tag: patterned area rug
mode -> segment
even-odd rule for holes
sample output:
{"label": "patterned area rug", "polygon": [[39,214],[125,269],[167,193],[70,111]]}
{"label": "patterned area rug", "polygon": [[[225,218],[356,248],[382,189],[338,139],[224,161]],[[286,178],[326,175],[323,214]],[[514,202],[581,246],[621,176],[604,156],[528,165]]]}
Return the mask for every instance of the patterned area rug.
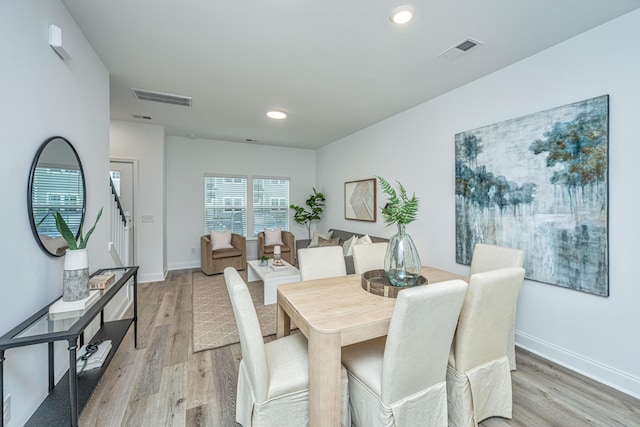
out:
{"label": "patterned area rug", "polygon": [[[194,272],[193,281],[193,351],[196,352],[225,346],[239,342],[239,337],[228,292],[224,280],[224,274],[207,276],[200,272]],[[249,282],[248,287],[253,300],[262,330],[263,336],[276,334],[276,326],[277,304],[263,305],[263,281]],[[241,276],[247,281],[247,271],[240,271]]]}

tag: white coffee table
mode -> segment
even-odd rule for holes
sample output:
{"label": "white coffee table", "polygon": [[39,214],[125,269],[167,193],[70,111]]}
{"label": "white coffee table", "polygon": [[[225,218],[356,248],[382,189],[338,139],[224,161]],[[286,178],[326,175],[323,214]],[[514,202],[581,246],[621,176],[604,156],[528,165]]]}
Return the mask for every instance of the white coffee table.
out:
{"label": "white coffee table", "polygon": [[290,264],[285,261],[282,262],[289,268],[282,270],[274,270],[271,266],[272,260],[269,260],[268,266],[260,266],[260,260],[248,261],[248,282],[262,280],[264,283],[264,305],[275,304],[277,301],[277,287],[282,284],[300,281],[300,271]]}

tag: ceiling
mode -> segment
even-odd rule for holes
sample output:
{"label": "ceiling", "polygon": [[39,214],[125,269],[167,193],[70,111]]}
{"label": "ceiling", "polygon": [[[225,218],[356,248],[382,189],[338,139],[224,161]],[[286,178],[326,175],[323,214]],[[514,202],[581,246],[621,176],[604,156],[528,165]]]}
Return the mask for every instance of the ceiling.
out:
{"label": "ceiling", "polygon": [[[169,135],[297,147],[315,149],[493,72],[639,7],[640,0],[419,0],[405,1],[361,0],[62,0],[110,73],[111,119],[163,125]],[[193,97],[192,108],[135,99],[130,87]],[[484,43],[450,61],[437,55],[470,36]],[[415,7],[415,18],[403,27],[392,23],[388,17],[393,7],[409,3]],[[270,120],[265,113],[272,108],[288,113],[286,120]],[[152,117],[137,120],[134,115]]]}

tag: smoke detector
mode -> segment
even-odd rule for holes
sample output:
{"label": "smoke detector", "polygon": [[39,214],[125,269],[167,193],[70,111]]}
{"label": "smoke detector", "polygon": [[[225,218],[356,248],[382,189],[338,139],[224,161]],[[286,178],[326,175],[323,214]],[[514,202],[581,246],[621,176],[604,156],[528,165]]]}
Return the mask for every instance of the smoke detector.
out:
{"label": "smoke detector", "polygon": [[484,43],[476,39],[468,37],[463,40],[457,43],[453,46],[447,49],[437,56],[442,57],[448,60],[452,60],[466,53]]}

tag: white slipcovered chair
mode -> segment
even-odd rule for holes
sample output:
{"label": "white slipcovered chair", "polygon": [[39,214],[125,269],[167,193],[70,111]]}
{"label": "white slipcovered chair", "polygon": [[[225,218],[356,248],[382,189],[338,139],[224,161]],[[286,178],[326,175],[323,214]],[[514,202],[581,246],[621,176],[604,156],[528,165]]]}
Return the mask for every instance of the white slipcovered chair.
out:
{"label": "white slipcovered chair", "polygon": [[460,315],[447,370],[447,388],[449,427],[473,427],[486,418],[496,416],[512,418],[512,394],[511,373],[506,352],[507,344],[507,336],[512,324],[513,315],[525,272],[523,268],[517,267],[489,271],[472,275]]}
{"label": "white slipcovered chair", "polygon": [[329,246],[325,247],[303,248],[298,251],[298,261],[301,278],[301,280],[309,280],[333,277],[346,275],[346,269],[343,250],[341,246]]}
{"label": "white slipcovered chair", "polygon": [[[296,334],[272,341],[265,344],[263,338],[258,319],[247,285],[235,269],[228,266],[224,271],[224,275],[239,333],[242,355],[239,369],[236,402],[236,421],[244,427],[259,426],[270,426],[277,427],[288,426],[295,427],[307,425],[309,421],[308,400],[308,364],[307,341],[303,334]],[[341,389],[342,397],[342,427],[350,426],[350,416],[348,408],[348,391],[346,371],[343,367]]]}
{"label": "white slipcovered chair", "polygon": [[382,269],[384,268],[384,261],[388,244],[387,242],[381,242],[377,243],[356,245],[352,247],[352,251],[355,273],[357,274],[366,272],[371,270]]}
{"label": "white slipcovered chair", "polygon": [[348,372],[352,422],[354,426],[372,427],[377,426],[442,426],[447,427],[447,409],[446,382],[447,362],[454,333],[467,288],[467,283],[461,280],[454,280],[406,289],[399,293],[391,320],[387,337],[380,338],[344,347],[342,351],[342,361]]}
{"label": "white slipcovered chair", "polygon": [[[475,245],[470,268],[470,275],[474,274],[503,268],[514,267],[523,267],[524,259],[524,251],[517,249],[479,243]],[[512,323],[512,327],[509,333],[507,347],[507,355],[509,359],[511,370],[516,370],[515,341],[516,311],[515,309]]]}

